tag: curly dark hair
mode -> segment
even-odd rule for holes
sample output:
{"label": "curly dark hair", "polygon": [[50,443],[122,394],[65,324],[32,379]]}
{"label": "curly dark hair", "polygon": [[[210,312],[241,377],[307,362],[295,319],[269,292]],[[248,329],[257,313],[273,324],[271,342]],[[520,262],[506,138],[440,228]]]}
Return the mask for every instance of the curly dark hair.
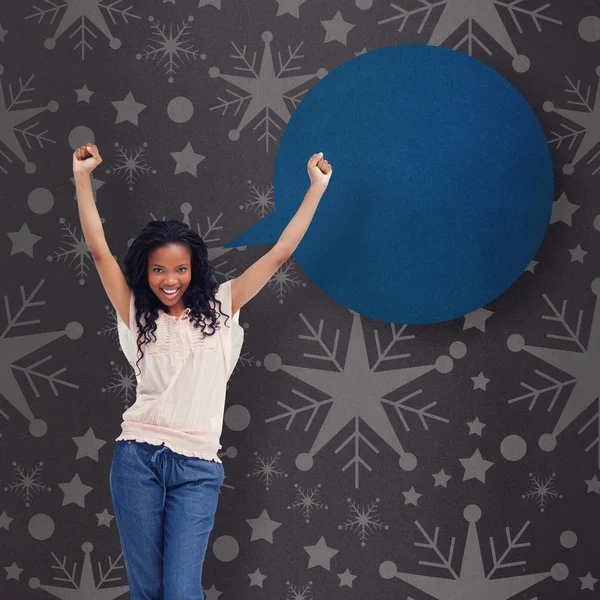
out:
{"label": "curly dark hair", "polygon": [[[142,347],[145,343],[156,339],[155,331],[159,308],[168,313],[168,307],[158,298],[149,285],[147,275],[148,254],[155,249],[170,244],[179,244],[187,246],[191,254],[191,280],[183,296],[185,304],[190,310],[189,316],[195,328],[202,326],[203,335],[214,335],[220,327],[218,313],[208,304],[211,300],[218,305],[219,312],[229,318],[221,309],[222,303],[214,297],[219,286],[214,275],[214,269],[208,259],[208,252],[203,239],[186,224],[173,218],[169,220],[155,220],[148,223],[133,241],[124,258],[124,274],[127,282],[135,297],[135,317],[139,332],[137,340],[138,354],[137,367],[144,354]],[[212,333],[207,333],[205,325],[211,326]],[[140,320],[143,314],[145,324]]]}

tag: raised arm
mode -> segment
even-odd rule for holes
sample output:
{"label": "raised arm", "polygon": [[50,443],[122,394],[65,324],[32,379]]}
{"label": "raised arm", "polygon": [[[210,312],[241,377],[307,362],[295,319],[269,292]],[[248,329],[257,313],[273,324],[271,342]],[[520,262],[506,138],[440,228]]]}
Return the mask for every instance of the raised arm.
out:
{"label": "raised arm", "polygon": [[85,239],[93,258],[105,290],[112,304],[125,324],[129,327],[129,309],[131,292],[121,269],[111,252],[106,241],[103,228],[92,192],[91,177],[92,170],[102,162],[97,147],[92,145],[78,147],[73,154],[73,170],[77,196],[79,215]]}
{"label": "raised arm", "polygon": [[232,311],[233,315],[262,289],[281,265],[289,259],[301,241],[307,230],[315,213],[321,198],[327,188],[332,172],[332,167],[323,157],[322,153],[312,155],[308,163],[308,171],[311,183],[301,205],[280,236],[276,244],[264,255],[250,266],[239,276],[231,281],[232,305]]}

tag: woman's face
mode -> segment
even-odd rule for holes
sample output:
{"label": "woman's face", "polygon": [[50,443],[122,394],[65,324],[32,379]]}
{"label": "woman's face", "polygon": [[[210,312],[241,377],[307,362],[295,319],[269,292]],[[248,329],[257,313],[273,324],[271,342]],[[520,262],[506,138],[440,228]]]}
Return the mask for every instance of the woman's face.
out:
{"label": "woman's face", "polygon": [[[155,249],[148,254],[147,276],[150,287],[163,304],[176,309],[180,307],[183,312],[185,308],[182,297],[191,281],[191,253],[186,245],[178,244],[171,244]],[[175,293],[169,294],[170,290]]]}

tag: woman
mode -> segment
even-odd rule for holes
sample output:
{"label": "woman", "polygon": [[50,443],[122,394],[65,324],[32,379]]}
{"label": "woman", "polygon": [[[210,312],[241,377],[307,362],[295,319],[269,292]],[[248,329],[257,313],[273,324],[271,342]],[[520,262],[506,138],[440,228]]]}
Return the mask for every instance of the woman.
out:
{"label": "woman", "polygon": [[125,411],[110,471],[110,487],[132,600],[178,600],[182,598],[204,599],[201,572],[225,471],[217,454],[223,421],[226,385],[240,353],[244,333],[239,323],[239,309],[256,295],[283,263],[289,259],[304,236],[333,172],[321,153],[312,156],[307,164],[311,185],[299,209],[272,248],[238,277],[218,285],[202,238],[179,220],[149,222],[131,245],[124,260],[124,274],[108,247],[92,192],[90,174],[102,161],[96,145],[86,144],[73,152],[73,166],[80,220],[85,237],[107,295],[116,311],[120,344],[128,361],[136,369],[137,389],[136,402]]}

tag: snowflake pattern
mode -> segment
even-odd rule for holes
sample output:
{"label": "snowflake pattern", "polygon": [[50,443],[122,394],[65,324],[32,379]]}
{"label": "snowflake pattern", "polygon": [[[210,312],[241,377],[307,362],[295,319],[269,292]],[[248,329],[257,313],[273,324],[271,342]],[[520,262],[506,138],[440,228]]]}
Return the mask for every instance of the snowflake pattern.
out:
{"label": "snowflake pattern", "polygon": [[81,324],[74,322],[67,324],[63,331],[49,332],[37,332],[33,334],[8,337],[17,328],[40,323],[39,319],[23,321],[18,320],[29,307],[44,305],[45,301],[33,301],[34,298],[45,281],[41,280],[32,292],[27,296],[22,285],[20,287],[22,306],[12,315],[8,298],[4,295],[4,302],[7,320],[7,326],[0,336],[0,343],[6,348],[10,348],[10,352],[0,352],[0,368],[3,374],[3,384],[0,388],[0,394],[24,417],[29,421],[29,433],[37,438],[46,434],[47,424],[42,420],[35,417],[14,373],[19,372],[25,375],[36,397],[41,397],[35,383],[36,378],[47,382],[55,396],[59,395],[57,385],[79,389],[78,385],[69,382],[59,377],[67,368],[60,369],[49,374],[38,371],[37,367],[50,360],[51,355],[25,366],[16,364],[19,360],[58,339],[66,335],[69,339],[78,339],[81,335]]}
{"label": "snowflake pattern", "polygon": [[[227,280],[233,277],[237,267],[229,268],[227,256],[235,248],[226,248],[220,243],[221,239],[215,233],[223,228],[219,223],[224,213],[221,213],[213,220],[207,217],[207,226],[203,230],[197,222],[196,225],[196,231],[200,235],[207,246],[208,258],[216,274]],[[183,202],[180,208],[182,215],[182,221],[192,229],[190,215],[193,209],[191,203]],[[151,212],[151,218],[157,221],[157,217]],[[163,215],[162,220],[168,219]],[[219,245],[209,246],[214,243]]]}
{"label": "snowflake pattern", "polygon": [[[600,143],[600,130],[598,126],[600,119],[600,67],[596,67],[596,75],[599,75],[593,107],[591,103],[590,96],[591,89],[589,85],[584,95],[579,79],[576,84],[566,77],[569,86],[565,91],[573,98],[567,103],[577,109],[565,109],[555,108],[554,103],[550,101],[543,102],[543,110],[549,113],[553,112],[573,122],[582,128],[577,130],[561,123],[564,133],[551,131],[553,137],[548,140],[548,144],[556,144],[557,149],[566,141],[570,142],[568,147],[569,151],[582,133],[581,142],[571,163],[563,165],[562,172],[569,176],[574,173],[574,167]],[[600,154],[600,150],[588,158],[588,164],[592,163]],[[600,171],[600,165],[592,172],[593,176]]]}
{"label": "snowflake pattern", "polygon": [[545,480],[537,477],[530,473],[531,487],[527,493],[523,495],[524,500],[526,498],[534,499],[539,507],[541,512],[544,512],[546,505],[552,500],[558,498],[562,499],[562,495],[558,493],[554,485],[554,481],[556,474],[554,473]]}
{"label": "snowflake pattern", "polygon": [[196,59],[199,55],[202,60],[206,60],[206,54],[199,54],[199,50],[195,49],[190,39],[190,30],[194,17],[190,16],[178,26],[175,36],[173,32],[173,24],[170,25],[168,35],[165,27],[152,16],[147,17],[151,24],[152,34],[156,37],[150,43],[149,47],[136,55],[137,60],[148,59],[157,60],[157,64],[164,66],[168,76],[167,81],[173,84],[176,71],[183,62],[183,58],[190,59]]}
{"label": "snowflake pattern", "polygon": [[321,484],[319,484],[314,488],[307,490],[302,489],[298,484],[295,484],[296,492],[298,499],[295,500],[286,508],[296,510],[301,510],[304,515],[305,522],[309,524],[310,520],[311,514],[317,510],[327,510],[328,506],[321,502],[318,498],[320,492]]}
{"label": "snowflake pattern", "polygon": [[118,342],[117,314],[117,313],[112,304],[108,304],[104,307],[107,315],[107,319],[106,324],[96,333],[100,336],[104,336]]}
{"label": "snowflake pattern", "polygon": [[74,49],[81,49],[81,60],[85,60],[85,53],[93,48],[88,39],[97,37],[96,33],[89,27],[88,23],[93,24],[109,41],[110,48],[117,51],[121,46],[121,41],[112,34],[100,8],[104,9],[115,24],[115,16],[121,16],[125,24],[129,23],[128,19],[137,19],[141,17],[131,12],[131,7],[122,8],[118,6],[123,0],[66,0],[60,3],[55,0],[44,0],[45,8],[34,7],[36,12],[27,16],[26,20],[36,18],[39,24],[46,16],[50,16],[50,24],[54,23],[57,16],[65,8],[53,37],[45,39],[44,46],[50,50],[56,48],[56,41],[76,23],[76,29],[67,37],[77,40]]}
{"label": "snowflake pattern", "polygon": [[127,372],[120,368],[114,361],[110,361],[112,369],[112,381],[106,386],[102,387],[102,393],[115,393],[119,395],[125,407],[128,408],[135,399],[136,385],[136,380],[131,367],[127,368]]}
{"label": "snowflake pattern", "polygon": [[[577,432],[581,434],[596,424],[596,432],[600,429],[600,386],[597,366],[600,362],[600,277],[592,281],[591,288],[596,297],[596,306],[590,330],[587,350],[580,338],[583,311],[579,311],[577,323],[573,328],[566,322],[566,300],[560,312],[544,293],[543,297],[554,315],[543,315],[543,319],[560,323],[566,331],[568,335],[547,334],[547,337],[565,341],[575,345],[578,351],[564,350],[526,345],[523,337],[517,334],[511,335],[507,341],[508,348],[514,352],[525,351],[572,376],[572,379],[562,382],[538,370],[534,372],[549,381],[549,385],[541,389],[536,389],[530,385],[521,382],[521,386],[527,389],[529,393],[510,399],[509,404],[529,400],[529,411],[533,410],[540,395],[546,392],[554,393],[547,410],[551,412],[554,408],[561,391],[565,386],[571,383],[575,384],[552,432],[544,434],[539,438],[539,447],[548,452],[556,449],[558,436],[591,406],[595,404],[592,416]],[[600,434],[596,433],[587,447],[586,452],[595,447],[598,454],[598,464],[600,468]]]}
{"label": "snowflake pattern", "polygon": [[246,475],[250,477],[258,478],[265,483],[265,490],[269,491],[275,478],[286,477],[289,475],[279,467],[278,464],[281,453],[279,451],[276,455],[270,456],[266,456],[259,453],[255,452],[256,459],[258,463],[258,467]]}
{"label": "snowflake pattern", "polygon": [[377,507],[380,502],[379,497],[366,508],[361,508],[348,497],[347,501],[350,505],[351,515],[343,524],[338,526],[338,529],[346,529],[355,530],[361,542],[361,546],[365,547],[367,536],[375,531],[383,529],[387,530],[390,527],[377,519]]}
{"label": "snowflake pattern", "polygon": [[524,33],[517,16],[525,15],[530,16],[539,33],[541,29],[541,21],[547,21],[561,26],[562,22],[541,13],[549,7],[548,2],[532,11],[521,6],[522,0],[510,0],[505,2],[498,0],[480,0],[473,2],[462,0],[419,0],[419,7],[409,10],[404,8],[393,2],[389,6],[399,13],[377,22],[380,25],[399,20],[399,32],[403,31],[404,27],[411,17],[418,15],[425,15],[419,26],[418,33],[422,32],[434,9],[443,4],[444,9],[427,43],[433,46],[440,46],[461,28],[466,22],[468,30],[451,49],[457,51],[466,45],[468,55],[473,56],[474,45],[491,57],[492,52],[477,35],[474,23],[478,26],[513,58],[512,65],[515,72],[524,73],[530,69],[530,60],[526,55],[519,55],[496,7],[506,8],[519,33]]}
{"label": "snowflake pattern", "polygon": [[415,542],[415,546],[432,550],[440,562],[419,561],[419,564],[445,570],[451,576],[443,578],[398,572],[395,563],[386,561],[380,565],[379,571],[382,578],[386,579],[397,578],[438,600],[451,600],[455,598],[484,598],[488,600],[508,600],[551,576],[555,581],[567,578],[568,568],[562,563],[555,564],[550,572],[511,576],[502,578],[494,577],[500,570],[523,566],[526,561],[506,562],[510,553],[518,548],[529,547],[529,542],[519,542],[530,522],[526,523],[515,536],[511,538],[510,529],[506,527],[507,549],[498,557],[494,539],[490,536],[490,549],[492,560],[492,567],[486,575],[476,523],[481,519],[482,511],[477,505],[468,505],[462,514],[469,525],[460,571],[456,571],[453,565],[455,541],[453,536],[447,554],[439,547],[439,527],[435,528],[434,536],[428,535],[418,521],[414,522],[427,542]]}
{"label": "snowflake pattern", "polygon": [[292,288],[302,287],[306,287],[306,282],[301,281],[297,275],[296,268],[296,262],[292,257],[280,266],[268,282],[269,288],[275,289],[280,304],[283,304],[285,295],[289,293]]}
{"label": "snowflake pattern", "polygon": [[12,463],[14,472],[14,482],[4,488],[4,491],[11,492],[17,492],[24,498],[26,507],[30,506],[34,493],[39,492],[49,492],[53,489],[41,481],[41,477],[40,473],[44,462],[39,461],[31,472],[25,472],[24,468],[20,466],[15,462]]}
{"label": "snowflake pattern", "polygon": [[286,585],[288,588],[288,592],[286,595],[286,600],[316,600],[312,594],[312,587],[313,583],[312,581],[307,584],[303,586],[296,586],[287,581]]}
{"label": "snowflake pattern", "polygon": [[385,349],[381,349],[379,334],[375,332],[377,359],[372,367],[369,366],[361,319],[359,313],[353,313],[353,317],[346,360],[343,367],[338,358],[339,329],[336,333],[332,349],[323,340],[323,320],[316,331],[301,313],[300,316],[312,334],[299,337],[318,343],[323,352],[322,356],[304,353],[305,357],[329,363],[335,367],[335,371],[283,365],[278,355],[268,355],[263,363],[270,372],[280,370],[319,389],[331,397],[327,400],[314,400],[297,391],[292,391],[305,402],[298,408],[277,401],[285,411],[265,421],[270,422],[287,418],[286,431],[296,416],[309,413],[305,431],[309,429],[320,407],[330,406],[309,452],[296,456],[296,467],[303,471],[312,469],[314,456],[339,433],[348,426],[352,426],[348,438],[334,450],[338,454],[348,445],[354,453],[342,470],[354,467],[355,488],[360,486],[360,466],[372,470],[370,466],[361,455],[361,443],[375,453],[380,453],[361,430],[361,423],[368,426],[400,456],[399,466],[408,472],[417,466],[417,457],[404,449],[383,406],[393,406],[406,431],[410,431],[407,416],[416,416],[425,430],[429,429],[428,420],[449,423],[447,419],[430,411],[438,402],[433,401],[419,407],[413,405],[413,398],[419,395],[423,390],[415,391],[397,400],[385,399],[387,395],[434,370],[446,375],[453,369],[454,360],[466,356],[466,346],[461,342],[454,342],[450,347],[450,356],[440,356],[434,364],[377,372],[378,367],[385,362],[406,357],[411,354],[390,354],[394,344],[415,336],[403,336],[406,324],[399,328],[391,323],[392,338]]}
{"label": "snowflake pattern", "polygon": [[246,45],[242,50],[232,41],[235,53],[231,57],[241,62],[242,66],[234,68],[249,75],[223,75],[218,67],[211,67],[208,72],[211,78],[220,78],[244,91],[247,95],[242,95],[232,90],[226,90],[233,96],[231,100],[219,98],[220,103],[209,110],[221,109],[224,115],[229,107],[234,106],[236,116],[246,100],[250,100],[237,128],[229,132],[229,140],[237,141],[245,127],[264,111],[266,116],[253,128],[263,127],[264,131],[258,141],[265,140],[265,150],[269,152],[269,143],[277,139],[272,129],[282,130],[273,115],[286,124],[292,115],[285,102],[287,100],[296,108],[302,97],[308,90],[304,89],[293,95],[288,94],[316,77],[323,80],[328,71],[322,67],[315,74],[283,76],[299,69],[292,64],[303,57],[300,53],[302,42],[294,50],[288,45],[288,55],[284,62],[280,52],[278,53],[279,63],[277,72],[274,64],[271,46],[274,37],[271,32],[263,32],[262,37],[265,46],[259,71],[256,70],[256,52],[250,60],[246,54]]}
{"label": "snowflake pattern", "polygon": [[79,284],[84,285],[90,268],[94,263],[92,255],[86,241],[83,233],[78,237],[76,228],[67,223],[66,219],[62,217],[58,220],[62,225],[62,232],[63,236],[66,240],[59,250],[46,258],[50,262],[70,259],[70,265],[75,264],[79,278]]}
{"label": "snowflake pattern", "polygon": [[144,143],[143,145],[131,150],[127,150],[118,143],[114,143],[117,150],[118,157],[116,166],[106,170],[106,174],[116,174],[120,175],[127,180],[128,188],[131,192],[134,188],[134,184],[144,175],[156,174],[157,171],[148,166],[145,161],[145,154],[148,144]]}
{"label": "snowflake pattern", "polygon": [[[30,86],[34,76],[33,75],[24,83],[20,77],[18,90],[14,91],[12,85],[8,85],[8,96],[5,95],[1,79],[0,80],[0,122],[4,124],[0,129],[0,142],[15,156],[23,163],[25,172],[31,174],[35,172],[36,164],[28,160],[22,145],[17,135],[21,136],[30,151],[34,142],[40,148],[49,143],[56,144],[55,140],[46,137],[47,129],[38,133],[32,131],[39,125],[37,121],[24,128],[20,127],[21,124],[35,117],[45,111],[56,112],[59,106],[56,101],[50,101],[46,107],[32,107],[28,104],[32,101],[24,96],[36,89]],[[0,153],[7,162],[12,163],[13,161],[10,155],[0,148]],[[0,165],[0,171],[5,174],[9,173],[6,168]],[[4,68],[0,64],[0,78],[4,73]]]}
{"label": "snowflake pattern", "polygon": [[[105,586],[105,584],[117,581],[126,577],[125,566],[118,564],[122,557],[122,552],[113,562],[109,554],[108,561],[108,566],[105,571],[98,562],[99,578],[96,582],[90,556],[93,549],[93,544],[89,542],[84,542],[81,547],[84,554],[84,560],[79,581],[76,581],[75,573],[78,563],[74,563],[71,572],[67,568],[67,560],[65,556],[61,562],[55,554],[51,553],[56,563],[52,568],[62,573],[63,577],[55,576],[55,580],[70,584],[70,587],[42,584],[37,576],[29,579],[29,587],[33,589],[40,589],[57,598],[68,598],[72,600],[84,600],[90,598],[90,593],[96,597],[117,598],[129,590],[129,585],[115,586]],[[116,577],[114,575],[116,571],[120,571],[120,575]]]}
{"label": "snowflake pattern", "polygon": [[244,202],[240,207],[240,209],[250,210],[257,214],[261,219],[275,209],[274,195],[273,191],[274,187],[271,183],[265,191],[260,189],[253,182],[249,180],[248,183],[251,187],[251,197]]}

